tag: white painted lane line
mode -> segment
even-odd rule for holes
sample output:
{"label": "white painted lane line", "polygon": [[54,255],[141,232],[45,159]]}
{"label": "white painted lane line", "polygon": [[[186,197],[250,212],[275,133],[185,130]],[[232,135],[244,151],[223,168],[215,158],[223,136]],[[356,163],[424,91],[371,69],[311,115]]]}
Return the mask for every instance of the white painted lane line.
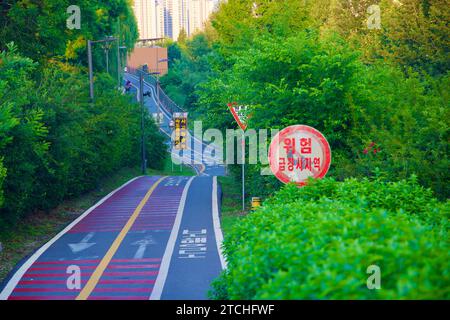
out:
{"label": "white painted lane line", "polygon": [[138,179],[142,177],[141,176],[133,179],[124,184],[107,195],[98,202],[93,206],[86,211],[53,238],[36,251],[16,272],[8,282],[3,290],[0,294],[0,300],[7,300],[10,295],[22,277],[32,264],[54,243],[71,229],[78,223],[94,210],[117,192],[122,189],[129,184]]}
{"label": "white painted lane line", "polygon": [[[156,95],[155,90],[153,86],[149,84],[144,80],[144,86],[145,86],[149,87],[152,91],[153,92],[152,96],[153,102],[154,100],[156,107],[158,104],[154,97]],[[161,104],[161,109],[168,119],[171,119],[171,116],[168,110]],[[194,138],[194,139],[201,143],[203,146],[207,147],[208,145],[203,141],[201,141],[195,137]],[[131,74],[126,74],[129,76],[135,79],[135,80],[139,80],[139,78]]]}
{"label": "white painted lane line", "polygon": [[172,256],[179,231],[186,201],[189,188],[194,178],[195,177],[191,177],[187,183],[183,191],[176,217],[169,239],[166,248],[160,267],[156,281],[149,300],[160,300],[168,273]]}
{"label": "white painted lane line", "polygon": [[[216,159],[206,156],[193,149],[189,148],[187,150],[199,155],[212,162],[216,162]],[[151,97],[157,107],[158,104],[154,97],[154,89],[153,87],[149,85],[144,81],[145,85],[148,86],[153,93]],[[163,110],[163,114],[167,117],[166,118],[170,120],[171,118],[167,110],[161,105],[161,110]],[[172,136],[171,135],[160,128],[160,130],[170,138],[172,138]],[[133,87],[135,87],[138,93],[139,98],[140,97],[139,93],[139,89],[135,84],[131,83]],[[189,137],[190,136],[196,141],[200,142],[201,141],[189,133]],[[204,146],[208,146],[203,142],[201,142]],[[129,75],[133,77],[135,76],[131,75]],[[166,112],[168,113],[166,115],[165,111]]]}
{"label": "white painted lane line", "polygon": [[[213,158],[205,155],[189,147],[186,151],[191,151],[195,154],[197,154],[201,156],[204,160],[209,160],[217,166],[222,166],[225,164],[221,163],[223,164],[216,163],[216,159]],[[144,89],[146,85],[152,92],[151,98],[156,106],[157,108],[158,104],[155,98],[156,94],[153,86],[148,84],[144,79]],[[167,111],[161,103],[160,108],[167,119],[170,120],[171,116],[168,110]],[[193,137],[189,131],[189,136],[191,136],[194,141],[194,145],[195,145],[195,141],[200,142],[204,147],[208,147],[208,146],[204,141],[200,141],[199,139],[194,136]],[[134,78],[138,82],[139,78],[131,74],[128,74],[126,75],[132,78]],[[172,136],[161,128],[159,129],[170,138],[172,138]],[[139,90],[137,86],[135,86],[132,82],[132,86],[136,88],[139,94]],[[194,168],[197,172],[197,175],[199,175],[198,170]],[[173,150],[170,151],[173,153]]]}
{"label": "white painted lane line", "polygon": [[218,202],[217,195],[217,176],[213,177],[212,200],[212,207],[213,223],[216,241],[217,248],[223,270],[227,268],[227,263],[225,258],[223,254],[222,246],[223,240],[223,236],[220,222]]}
{"label": "white painted lane line", "polygon": [[[155,90],[152,85],[146,84],[148,83],[144,81],[144,89],[146,85],[152,92],[151,97],[157,108],[158,104],[155,98],[156,94]],[[166,118],[170,120],[171,119],[171,115],[170,114],[161,104],[161,109],[163,114]],[[139,78],[133,75],[129,74],[127,75],[138,81],[139,79]],[[137,87],[133,85],[133,86],[137,88]]]}

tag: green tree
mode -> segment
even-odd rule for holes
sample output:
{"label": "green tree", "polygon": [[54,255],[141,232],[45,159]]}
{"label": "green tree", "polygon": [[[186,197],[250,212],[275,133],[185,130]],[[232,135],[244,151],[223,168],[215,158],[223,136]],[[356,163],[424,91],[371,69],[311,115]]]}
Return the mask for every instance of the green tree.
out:
{"label": "green tree", "polygon": [[[86,39],[96,40],[112,35],[118,35],[120,29],[121,45],[127,46],[131,51],[138,36],[137,27],[129,0],[115,0],[106,2],[97,0],[81,0],[76,3],[81,9],[81,29],[69,30],[66,26],[66,20],[69,16],[66,12],[67,8],[74,3],[67,0],[54,0],[32,1],[13,0],[3,4],[0,19],[0,50],[6,49],[6,44],[14,40],[21,53],[44,66],[56,58],[69,61],[75,64],[87,65],[86,52]],[[94,47],[94,60],[96,67],[104,65],[104,56],[101,48]],[[116,59],[112,58],[110,62],[114,65]]]}
{"label": "green tree", "polygon": [[[0,181],[3,185],[1,200],[3,205],[0,209],[0,230],[18,222],[21,217],[34,211],[51,209],[67,197],[72,197],[97,187],[102,178],[125,166],[136,166],[139,162],[141,109],[139,105],[131,102],[131,96],[123,95],[115,89],[116,82],[108,75],[98,73],[96,82],[97,94],[94,105],[89,101],[87,76],[77,68],[69,64],[56,61],[42,70],[38,81],[33,78],[38,65],[28,58],[22,57],[15,47],[9,46],[9,50],[0,53],[0,108]],[[166,154],[164,139],[158,132],[151,116],[146,112],[145,118],[147,157],[149,166],[156,169],[163,165]]]}
{"label": "green tree", "polygon": [[184,45],[186,43],[187,39],[187,37],[188,37],[185,29],[183,28],[182,28],[179,34],[177,41],[180,45]]}

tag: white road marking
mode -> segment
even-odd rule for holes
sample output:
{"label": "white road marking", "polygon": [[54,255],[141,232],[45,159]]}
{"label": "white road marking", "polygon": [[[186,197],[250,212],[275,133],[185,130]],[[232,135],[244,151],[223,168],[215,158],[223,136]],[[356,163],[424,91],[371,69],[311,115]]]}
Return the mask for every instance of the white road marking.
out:
{"label": "white road marking", "polygon": [[[210,160],[210,161],[215,163],[216,159],[206,156],[193,149],[189,147],[186,151],[191,151],[195,154],[197,154],[201,156],[205,159]],[[153,86],[152,86],[148,84],[144,81],[144,87],[146,86],[151,89],[153,93],[151,96],[152,100],[153,100],[155,105],[158,106],[158,104],[156,100],[155,99],[155,94]],[[161,103],[160,109],[163,111],[164,116],[169,120],[171,119],[171,115],[170,114]],[[194,141],[194,148],[195,146],[195,141],[196,141],[200,142],[204,147],[208,146],[202,141],[201,141],[194,136],[192,136],[189,131],[189,137],[192,137]],[[131,82],[131,86],[135,87],[138,93],[138,103],[139,101],[139,88]],[[159,129],[170,138],[172,138],[172,136],[161,128]],[[171,153],[177,156],[180,160],[183,158],[178,155],[171,150]],[[139,80],[136,76],[129,74],[127,75],[136,79],[134,80]],[[216,165],[220,166],[220,163]],[[194,165],[194,170],[196,170]]]}
{"label": "white road marking", "polygon": [[133,245],[135,245],[139,246],[134,256],[134,259],[142,259],[144,256],[147,246],[155,243],[150,235],[144,239],[134,242]]}
{"label": "white road marking", "polygon": [[79,243],[69,244],[68,244],[72,252],[73,253],[77,253],[82,251],[96,244],[87,242],[95,235],[95,232],[89,232]]}
{"label": "white road marking", "polygon": [[157,278],[154,285],[151,295],[149,298],[151,300],[160,300],[168,273],[172,256],[177,238],[181,223],[185,205],[188,192],[190,186],[194,178],[195,177],[191,177],[184,188],[178,209],[176,218],[170,235],[160,267]]}
{"label": "white road marking", "polygon": [[94,210],[117,192],[140,177],[136,177],[110,193],[93,206],[86,211],[53,238],[36,251],[16,272],[11,278],[6,285],[0,294],[0,300],[7,300],[10,295],[22,277],[32,264],[54,243],[71,229],[78,223]]}
{"label": "white road marking", "polygon": [[218,252],[222,267],[222,269],[226,269],[227,265],[226,259],[224,257],[222,248],[223,236],[220,224],[219,210],[218,206],[217,191],[217,177],[215,176],[213,177],[212,200],[212,207],[213,223],[216,241],[217,247]]}
{"label": "white road marking", "polygon": [[207,248],[207,229],[203,229],[196,231],[186,229],[182,231],[181,241],[179,247],[178,254],[178,258],[185,259],[185,258],[189,259],[206,258]]}
{"label": "white road marking", "polygon": [[[144,87],[147,86],[151,91],[152,89],[152,93],[151,97],[154,102],[157,107],[159,105],[155,99],[156,94],[155,89],[152,85],[148,84],[144,79]],[[170,120],[171,119],[171,115],[167,109],[166,109],[162,103],[161,104],[161,109],[166,118]],[[203,141],[202,141],[194,136],[193,138],[198,142],[200,142],[203,146],[207,147],[208,145]],[[137,82],[139,79],[137,76],[127,73],[128,76],[134,78]],[[195,153],[197,151],[191,150]],[[137,87],[132,84],[133,86],[137,88]]]}
{"label": "white road marking", "polygon": [[[169,114],[168,111],[161,105],[161,110],[163,110],[163,114],[167,117],[166,118],[170,120],[171,119]],[[140,95],[139,93],[140,89],[135,85],[132,82],[131,85],[136,88],[138,94],[137,95],[138,99],[137,97],[138,103],[140,99]],[[170,138],[172,138],[172,136],[161,128],[159,129]],[[144,82],[144,85],[147,85],[153,93],[154,91],[153,87],[149,85]],[[158,104],[154,98],[154,94],[151,95],[151,97],[157,107]],[[177,154],[173,152],[173,150],[170,152],[181,160],[182,158]],[[195,152],[193,149],[188,148],[187,150]],[[138,78],[132,75],[128,75],[132,77],[133,77],[137,79]],[[197,172],[197,170],[194,165],[193,167]]]}

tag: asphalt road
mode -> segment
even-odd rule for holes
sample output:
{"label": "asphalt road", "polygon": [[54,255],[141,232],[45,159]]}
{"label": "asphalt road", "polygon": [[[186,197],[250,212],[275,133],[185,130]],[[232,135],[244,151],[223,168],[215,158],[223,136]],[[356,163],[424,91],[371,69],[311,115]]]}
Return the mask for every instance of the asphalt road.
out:
{"label": "asphalt road", "polygon": [[[208,145],[208,144],[195,137],[191,134],[188,135],[188,150],[184,151],[184,155],[188,154],[188,157],[184,156],[182,152],[171,148],[171,153],[177,158],[183,158],[196,167],[200,175],[215,176],[221,176],[225,175],[225,166],[221,163],[214,162],[212,158],[203,152]],[[160,126],[160,131],[168,137],[167,144],[170,149],[170,139],[171,131],[169,127],[170,120],[172,119],[172,114],[162,106],[159,110],[157,102],[157,95],[155,87],[146,82],[144,84],[144,92],[151,91],[151,97],[144,97],[144,104],[152,115],[157,115],[160,111],[163,115],[162,122]],[[129,74],[125,74],[124,79],[126,80],[130,80],[133,86],[132,89],[132,93],[136,95],[139,87],[139,80],[136,76]],[[201,159],[201,164],[193,161],[195,159]]]}
{"label": "asphalt road", "polygon": [[226,266],[219,248],[222,237],[219,223],[218,189],[216,177],[162,177],[154,176],[136,178],[112,193],[86,212],[21,264],[6,282],[0,294],[0,299],[21,300],[136,300],[159,299],[206,299],[210,283]]}
{"label": "asphalt road", "polygon": [[[207,299],[211,281],[227,266],[221,252],[222,232],[220,228],[219,209],[220,190],[216,176],[224,174],[224,166],[198,164],[194,167],[199,175],[195,177],[170,177],[148,176],[138,177],[112,192],[83,214],[33,254],[21,262],[0,287],[0,300],[127,300],[168,299]],[[144,102],[151,113],[156,112],[156,101],[152,97]],[[166,117],[160,129],[164,132],[169,129],[168,122],[171,115],[164,109]],[[199,143],[202,149],[207,145],[193,139],[190,148],[194,149],[194,144]],[[135,86],[137,79],[128,76]],[[146,90],[154,90],[150,85],[146,84]]]}

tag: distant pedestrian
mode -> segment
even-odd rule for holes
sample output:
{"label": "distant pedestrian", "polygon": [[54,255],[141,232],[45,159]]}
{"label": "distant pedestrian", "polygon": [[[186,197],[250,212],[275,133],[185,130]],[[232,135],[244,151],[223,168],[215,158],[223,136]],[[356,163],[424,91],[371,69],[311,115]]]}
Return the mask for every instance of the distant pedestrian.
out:
{"label": "distant pedestrian", "polygon": [[127,94],[130,90],[132,86],[131,81],[129,80],[127,80],[125,86],[125,92],[127,92]]}

